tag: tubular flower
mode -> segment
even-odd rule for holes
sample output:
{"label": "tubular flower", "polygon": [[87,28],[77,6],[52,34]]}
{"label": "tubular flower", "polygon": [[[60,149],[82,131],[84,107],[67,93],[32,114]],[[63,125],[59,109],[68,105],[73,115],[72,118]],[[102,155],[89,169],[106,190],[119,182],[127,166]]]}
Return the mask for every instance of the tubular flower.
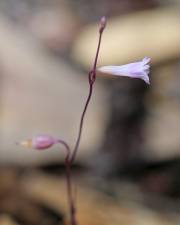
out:
{"label": "tubular flower", "polygon": [[149,57],[145,57],[142,61],[132,63],[120,66],[105,66],[98,68],[98,72],[99,71],[103,73],[106,73],[119,76],[126,76],[132,78],[138,78],[143,80],[148,84],[150,84],[149,78],[150,66],[149,64],[151,60]]}
{"label": "tubular flower", "polygon": [[57,143],[58,141],[52,137],[48,135],[39,135],[35,137],[34,138],[25,140],[17,143],[17,144],[21,145],[25,147],[32,148],[39,150],[44,150],[51,147],[53,145]]}

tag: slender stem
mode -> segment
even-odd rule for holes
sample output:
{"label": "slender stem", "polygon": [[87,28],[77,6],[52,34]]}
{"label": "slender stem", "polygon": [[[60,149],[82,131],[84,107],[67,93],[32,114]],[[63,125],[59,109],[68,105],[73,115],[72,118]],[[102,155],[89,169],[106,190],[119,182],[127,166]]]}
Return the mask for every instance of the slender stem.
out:
{"label": "slender stem", "polygon": [[100,31],[99,34],[99,38],[97,50],[94,62],[93,71],[95,78],[96,76],[96,72],[97,62],[99,54],[100,47],[102,36],[102,32],[104,31]]}
{"label": "slender stem", "polygon": [[69,203],[70,217],[71,225],[77,225],[76,214],[75,202],[73,197],[72,190],[72,181],[71,183],[72,178],[71,169],[72,163],[71,165],[69,158],[70,160],[69,155],[67,155],[66,160],[66,175],[67,183],[68,199]]}
{"label": "slender stem", "polygon": [[72,164],[70,162],[70,150],[69,145],[64,141],[59,139],[58,138],[57,143],[61,144],[65,147],[66,151],[66,157],[65,161],[66,169],[66,177],[67,189],[68,201],[70,216],[71,225],[77,225],[76,218],[76,214],[75,205],[72,193],[72,177],[71,170]]}
{"label": "slender stem", "polygon": [[65,148],[67,155],[68,157],[70,154],[70,148],[68,144],[64,141],[60,139],[59,138],[56,142],[63,145]]}
{"label": "slender stem", "polygon": [[89,73],[88,80],[89,78],[89,91],[87,99],[85,103],[83,111],[80,120],[80,124],[77,138],[74,148],[71,155],[70,149],[66,142],[59,140],[58,142],[65,146],[66,150],[67,150],[67,154],[65,162],[66,164],[66,176],[67,184],[68,198],[70,214],[71,225],[77,225],[76,214],[75,202],[73,197],[72,190],[72,175],[71,173],[72,165],[76,157],[76,156],[79,146],[82,134],[83,125],[86,112],[90,101],[92,96],[93,88],[94,83],[96,79],[96,72],[97,62],[99,54],[100,47],[102,36],[102,34],[106,25],[106,18],[104,17],[102,17],[100,23],[99,35],[99,39],[96,53],[94,63],[92,69]]}
{"label": "slender stem", "polygon": [[76,156],[80,141],[81,138],[83,125],[84,119],[87,109],[88,106],[92,95],[93,85],[94,84],[90,84],[89,87],[89,92],[84,108],[83,112],[81,116],[79,129],[78,136],[74,149],[72,153],[71,160],[70,158],[71,163],[73,163]]}
{"label": "slender stem", "polygon": [[79,129],[78,134],[77,140],[76,141],[75,146],[73,150],[72,155],[70,160],[71,164],[73,163],[76,157],[76,156],[80,142],[82,134],[83,125],[86,112],[90,101],[92,96],[93,88],[94,83],[96,78],[96,71],[97,63],[100,47],[102,36],[103,29],[100,31],[99,32],[99,38],[98,45],[94,62],[93,68],[89,73],[89,93],[81,116]]}

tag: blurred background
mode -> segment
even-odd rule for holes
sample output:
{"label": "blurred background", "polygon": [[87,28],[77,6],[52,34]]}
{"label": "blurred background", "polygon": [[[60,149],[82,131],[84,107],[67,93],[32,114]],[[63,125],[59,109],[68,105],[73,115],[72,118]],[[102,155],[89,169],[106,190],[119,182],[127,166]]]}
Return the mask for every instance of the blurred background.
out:
{"label": "blurred background", "polygon": [[141,60],[146,56],[153,58],[150,76],[151,85],[147,86],[143,81],[124,77],[116,78],[99,74],[95,85],[92,99],[86,116],[80,148],[73,169],[74,183],[77,197],[78,217],[79,225],[88,225],[153,224],[180,224],[180,95],[180,0],[97,0],[0,0],[0,101],[1,105],[0,122],[0,225],[46,225],[69,224],[68,212],[66,196],[64,159],[65,153],[62,147],[54,146],[52,150],[39,152],[16,145],[16,142],[41,134],[49,134],[65,140],[73,147],[76,141],[80,118],[88,92],[88,72],[92,65],[97,48],[99,20],[102,16],[106,16],[108,20],[107,26],[104,32],[97,66],[110,65],[119,65]]}

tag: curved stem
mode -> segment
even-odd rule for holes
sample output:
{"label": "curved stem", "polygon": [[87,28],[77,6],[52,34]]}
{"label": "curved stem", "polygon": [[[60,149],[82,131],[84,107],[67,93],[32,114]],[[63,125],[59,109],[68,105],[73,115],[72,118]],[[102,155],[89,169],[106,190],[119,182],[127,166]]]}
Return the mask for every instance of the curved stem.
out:
{"label": "curved stem", "polygon": [[58,140],[58,143],[63,144],[66,149],[67,153],[65,162],[66,164],[66,177],[67,181],[68,197],[71,221],[71,225],[77,225],[76,216],[76,210],[74,201],[72,193],[71,172],[72,165],[76,157],[76,156],[79,146],[82,134],[83,125],[86,112],[90,101],[92,96],[93,88],[94,83],[96,79],[96,72],[97,62],[99,54],[100,47],[102,36],[102,34],[106,25],[106,20],[104,16],[100,21],[99,38],[98,44],[95,57],[94,63],[92,69],[89,73],[88,80],[89,78],[89,91],[87,99],[85,103],[83,111],[80,120],[80,124],[77,138],[74,148],[71,155],[70,149],[66,142],[62,141],[63,140]]}
{"label": "curved stem", "polygon": [[88,106],[92,95],[93,85],[94,84],[90,84],[89,87],[89,92],[84,108],[83,112],[81,116],[79,129],[78,136],[74,149],[72,153],[71,160],[70,158],[71,164],[73,163],[76,156],[80,141],[82,133],[84,119],[87,109]]}
{"label": "curved stem", "polygon": [[81,116],[79,129],[78,134],[77,140],[76,141],[75,146],[73,150],[72,155],[70,160],[71,164],[74,162],[78,149],[80,142],[82,134],[83,124],[85,116],[87,109],[88,106],[91,99],[92,94],[93,90],[93,86],[96,78],[96,72],[97,62],[100,48],[101,40],[103,31],[102,29],[99,33],[99,38],[98,45],[94,62],[93,68],[89,73],[89,93]]}
{"label": "curved stem", "polygon": [[60,139],[59,139],[55,142],[58,143],[64,146],[66,150],[66,151],[68,158],[70,154],[70,148],[68,144],[64,141]]}

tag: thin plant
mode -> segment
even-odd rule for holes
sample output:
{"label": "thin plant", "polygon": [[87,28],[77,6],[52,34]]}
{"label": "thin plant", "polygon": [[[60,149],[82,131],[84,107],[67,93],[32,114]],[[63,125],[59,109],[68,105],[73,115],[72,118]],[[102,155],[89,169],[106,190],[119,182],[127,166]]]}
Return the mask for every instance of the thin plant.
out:
{"label": "thin plant", "polygon": [[72,172],[72,167],[77,155],[82,135],[84,120],[93,92],[94,85],[96,80],[96,75],[97,71],[102,73],[106,73],[117,76],[126,76],[132,78],[139,78],[143,80],[149,85],[149,78],[148,76],[150,67],[149,63],[151,58],[146,57],[141,61],[136,62],[120,66],[107,66],[101,67],[97,69],[97,64],[100,48],[102,37],[103,32],[106,26],[106,17],[101,17],[99,25],[99,38],[97,48],[93,65],[88,75],[89,89],[88,95],[81,115],[78,133],[76,141],[73,149],[71,150],[68,144],[64,140],[58,139],[48,135],[39,135],[31,139],[19,142],[17,143],[26,147],[30,147],[39,150],[44,150],[49,148],[55,144],[59,144],[63,145],[66,151],[65,163],[66,167],[66,173],[67,193],[69,210],[70,220],[70,225],[78,225],[77,218],[77,209],[75,203],[75,199],[73,195]]}

